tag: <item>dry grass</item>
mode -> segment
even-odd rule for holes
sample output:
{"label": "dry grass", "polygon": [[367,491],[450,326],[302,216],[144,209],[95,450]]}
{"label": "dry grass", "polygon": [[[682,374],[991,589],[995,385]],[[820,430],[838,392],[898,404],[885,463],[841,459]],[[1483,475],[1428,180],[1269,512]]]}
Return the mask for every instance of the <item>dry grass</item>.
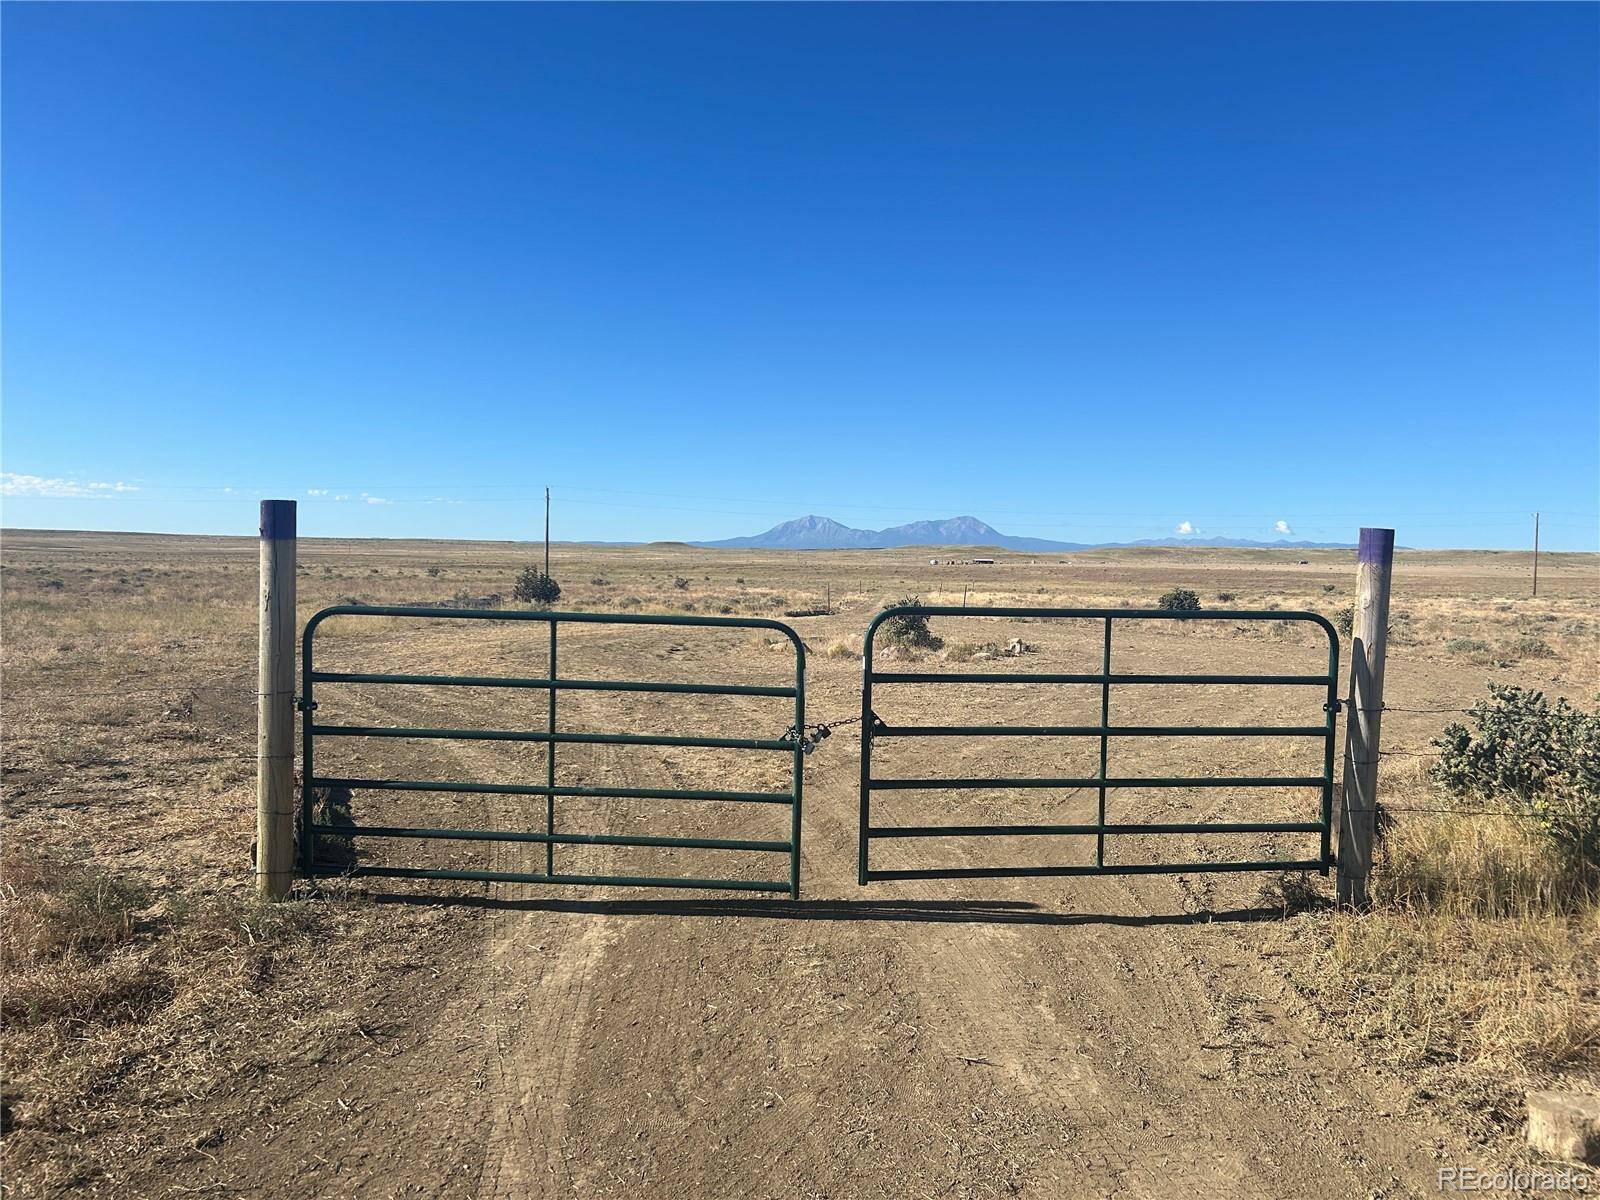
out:
{"label": "dry grass", "polygon": [[1377,1053],[1406,1068],[1442,1062],[1533,1077],[1567,1068],[1592,1069],[1600,1049],[1600,1004],[1593,987],[1600,961],[1600,915],[1592,909],[1574,918],[1532,914],[1490,918],[1380,912],[1332,920],[1323,933],[1323,962],[1330,971],[1321,995],[1338,1010],[1346,1031],[1370,1043]]}
{"label": "dry grass", "polygon": [[1404,820],[1388,832],[1374,877],[1373,906],[1369,913],[1330,915],[1309,928],[1321,951],[1309,980],[1318,997],[1356,1036],[1371,1039],[1379,1052],[1405,1067],[1443,1061],[1531,1076],[1570,1067],[1593,1069],[1600,1054],[1600,914],[1592,874],[1576,867],[1530,824],[1512,819],[1429,815]]}
{"label": "dry grass", "polygon": [[[248,900],[252,808],[256,560],[253,540],[9,533],[0,585],[5,615],[7,852],[0,867],[7,1176],[19,1197],[96,1184],[108,1195],[169,1139],[189,1140],[261,1075],[315,1059],[318,1041],[360,1009],[364,981],[429,935],[431,916],[314,899],[263,912]],[[1350,1012],[1400,1060],[1506,1064],[1524,1071],[1581,1070],[1593,1054],[1596,917],[1534,843],[1511,840],[1508,821],[1431,826],[1412,819],[1389,836],[1378,913],[1357,920],[1309,912],[1290,924],[1315,940],[1323,972],[1309,985],[1328,1010]],[[838,613],[796,625],[818,647],[813,678],[817,718],[854,711],[862,631],[872,612],[906,594],[944,603],[994,604],[1145,607],[1175,584],[1232,596],[1229,608],[1337,611],[1349,601],[1348,553],[1147,551],[1051,556],[1006,555],[968,580],[913,551],[877,554],[716,553],[657,547],[557,547],[562,609],[772,616],[830,593]],[[1538,602],[1517,599],[1522,567],[1507,556],[1401,556],[1389,677],[1391,703],[1426,708],[1469,703],[1490,677],[1587,700],[1599,682],[1593,557],[1552,556]],[[334,602],[449,604],[455,596],[502,596],[535,552],[519,545],[304,541],[299,582],[301,617]],[[1384,725],[1386,746],[1422,748],[1447,717],[1397,714]],[[744,648],[765,662],[791,652],[788,640],[756,633]],[[1385,768],[1385,795],[1423,797],[1420,781]],[[1295,629],[1277,624],[1229,636],[1292,639]],[[1461,655],[1445,648],[1451,638],[1477,639],[1489,650]]]}
{"label": "dry grass", "polygon": [[[240,892],[202,897],[174,890],[157,899],[142,885],[67,856],[12,846],[0,858],[0,966],[7,984],[0,1012],[8,1196],[54,1195],[83,1188],[126,1195],[129,1177],[149,1155],[193,1152],[195,1127],[221,1129],[220,1115],[238,1116],[251,1102],[246,1084],[270,1064],[290,1057],[315,1062],[358,1021],[358,995],[394,957],[394,949],[376,941],[373,915],[363,906],[309,898],[268,906]],[[330,959],[326,947],[373,943],[377,952]]]}

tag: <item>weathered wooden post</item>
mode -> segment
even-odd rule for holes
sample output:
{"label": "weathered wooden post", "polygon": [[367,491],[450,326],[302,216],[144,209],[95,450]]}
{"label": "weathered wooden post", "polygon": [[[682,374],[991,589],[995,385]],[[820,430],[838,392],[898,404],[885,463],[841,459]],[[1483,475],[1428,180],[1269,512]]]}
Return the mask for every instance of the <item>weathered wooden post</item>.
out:
{"label": "weathered wooden post", "polygon": [[1392,529],[1362,528],[1359,537],[1357,595],[1353,614],[1350,665],[1350,701],[1345,750],[1337,870],[1337,901],[1342,907],[1366,908],[1375,828],[1381,720],[1394,534]]}
{"label": "weathered wooden post", "polygon": [[296,502],[291,500],[263,500],[260,507],[260,605],[259,614],[257,798],[258,802],[256,877],[258,895],[266,899],[279,899],[288,894],[294,878],[294,688],[296,596]]}

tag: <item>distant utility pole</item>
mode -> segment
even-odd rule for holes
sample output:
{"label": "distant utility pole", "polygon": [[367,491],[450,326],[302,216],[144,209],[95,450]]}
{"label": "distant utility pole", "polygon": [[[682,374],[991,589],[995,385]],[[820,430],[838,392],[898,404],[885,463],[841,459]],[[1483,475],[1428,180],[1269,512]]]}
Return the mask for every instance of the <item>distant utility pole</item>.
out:
{"label": "distant utility pole", "polygon": [[545,489],[545,523],[544,546],[544,574],[548,579],[550,572],[550,490],[548,485]]}
{"label": "distant utility pole", "polygon": [[1534,519],[1532,586],[1532,596],[1537,597],[1538,579],[1539,530],[1540,520],[1540,513],[1534,512]]}

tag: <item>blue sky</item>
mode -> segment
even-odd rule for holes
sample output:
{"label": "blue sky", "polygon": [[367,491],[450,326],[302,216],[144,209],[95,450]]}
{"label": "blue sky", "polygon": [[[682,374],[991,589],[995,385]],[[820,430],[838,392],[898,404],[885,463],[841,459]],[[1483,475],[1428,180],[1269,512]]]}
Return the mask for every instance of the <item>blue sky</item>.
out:
{"label": "blue sky", "polygon": [[1594,5],[660,6],[43,5],[3,7],[4,519],[6,525],[251,533],[260,495],[297,497],[306,535],[537,537],[542,486],[555,488],[557,537],[609,539],[734,536],[813,510],[864,527],[970,512],[1009,532],[1092,541],[1173,533],[1350,538],[1359,524],[1395,525],[1403,545],[1525,547],[1531,510],[1544,510],[1546,546],[1596,549],[1600,514],[1600,337],[1596,49],[1600,12]]}

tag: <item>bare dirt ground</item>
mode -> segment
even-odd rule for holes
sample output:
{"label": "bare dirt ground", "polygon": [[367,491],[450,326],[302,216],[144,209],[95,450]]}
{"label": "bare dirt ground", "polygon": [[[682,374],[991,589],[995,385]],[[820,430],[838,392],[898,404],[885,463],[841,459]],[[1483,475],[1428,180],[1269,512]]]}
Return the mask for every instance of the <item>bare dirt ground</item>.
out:
{"label": "bare dirt ground", "polygon": [[[8,1027],[14,1045],[76,1065],[68,1075],[8,1059],[7,1187],[14,1195],[1081,1197],[1434,1195],[1437,1167],[1521,1162],[1514,1124],[1482,1118],[1343,1034],[1296,983],[1294,923],[1329,920],[1316,907],[1287,916],[1271,876],[1216,874],[855,884],[858,741],[842,730],[806,760],[802,898],[368,879],[309,888],[294,930],[271,932],[245,902],[253,806],[253,542],[15,532],[5,535],[7,841],[66,855],[148,888],[139,953],[165,973],[159,994],[134,1016]],[[769,615],[833,598],[836,614],[791,620],[808,644],[810,719],[853,716],[859,702],[859,637],[872,613],[899,598],[1046,605],[1148,604],[1170,586],[1195,587],[1208,607],[1336,610],[1349,602],[1354,566],[1347,552],[1165,552],[1002,556],[995,566],[931,567],[924,552],[781,554],[558,546],[563,609]],[[1594,610],[1600,587],[1594,556],[1551,556],[1529,601],[1523,555],[1401,553],[1388,690],[1392,713],[1384,744],[1413,753],[1493,678],[1588,700],[1600,682]],[[500,544],[303,542],[300,615],[337,601],[436,603],[508,589],[534,548]],[[786,683],[791,657],[764,635],[577,625],[561,632],[563,676]],[[326,627],[328,667],[537,675],[546,669],[543,629],[350,619]],[[563,745],[558,783],[782,790],[788,781],[784,754]],[[780,736],[792,716],[784,700],[562,694],[562,728]],[[1118,643],[1118,670],[1321,670],[1314,638],[1274,626],[1153,630]],[[543,695],[350,686],[321,693],[320,721],[538,729]],[[1093,671],[1099,632],[1040,622],[948,620],[928,670]],[[542,749],[531,745],[350,739],[318,772],[493,781],[543,780]],[[1098,721],[1097,688],[950,689],[885,688],[877,710],[900,723]],[[562,829],[782,839],[788,811],[777,806],[562,799]],[[942,744],[883,743],[879,774],[1092,775],[1098,745],[941,738]],[[1114,721],[1316,724],[1316,690],[1193,688],[1116,696]],[[1208,746],[1147,740],[1116,747],[1112,773],[1315,774],[1315,745],[1249,738]],[[1068,821],[1093,816],[1093,794],[885,793],[873,810],[886,824]],[[544,802],[526,796],[365,793],[354,804],[362,823],[541,829]],[[1190,821],[1314,813],[1310,791],[1218,791],[1119,793],[1114,818]],[[782,878],[782,855],[560,847],[564,870]],[[1085,838],[874,846],[876,864],[1086,861]],[[538,845],[396,841],[362,843],[366,862],[539,870]],[[1117,841],[1110,860],[1297,856],[1311,848],[1288,837],[1237,836]],[[231,903],[224,933],[196,942],[180,908]],[[959,646],[1014,638],[1035,649],[997,669]]]}

